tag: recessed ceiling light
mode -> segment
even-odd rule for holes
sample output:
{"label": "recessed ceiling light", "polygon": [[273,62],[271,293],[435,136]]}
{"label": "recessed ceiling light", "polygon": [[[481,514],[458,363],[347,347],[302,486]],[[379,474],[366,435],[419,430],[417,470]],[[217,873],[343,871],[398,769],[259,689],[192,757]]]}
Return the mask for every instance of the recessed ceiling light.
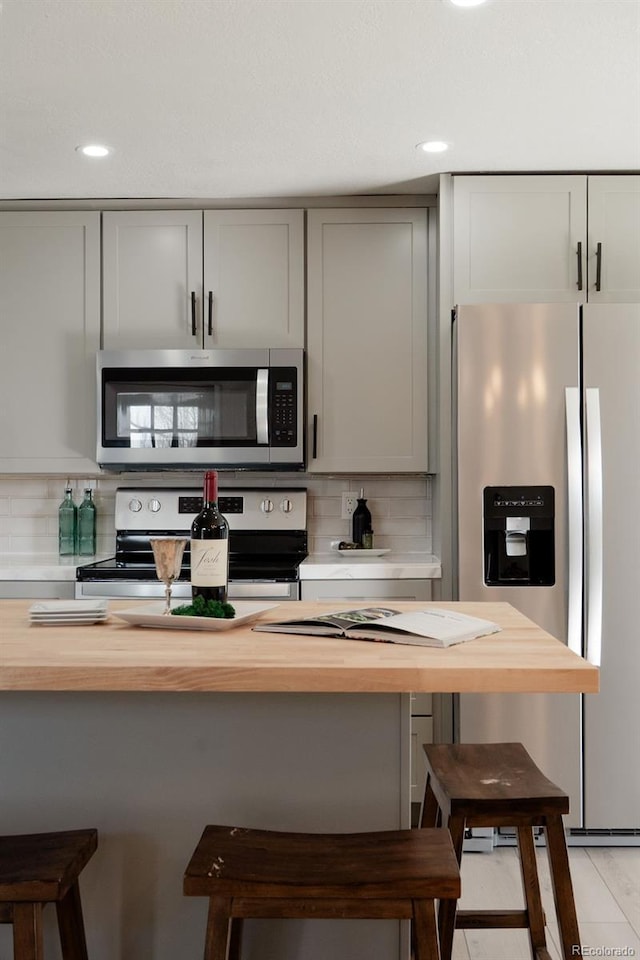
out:
{"label": "recessed ceiling light", "polygon": [[449,149],[450,144],[441,140],[431,140],[422,142],[417,145],[417,149],[420,149],[428,153],[440,153]]}
{"label": "recessed ceiling light", "polygon": [[101,158],[107,156],[112,152],[111,149],[103,145],[97,144],[91,144],[87,145],[81,145],[75,148],[79,152],[85,156],[95,158]]}
{"label": "recessed ceiling light", "polygon": [[452,4],[461,7],[473,7],[481,5],[487,1],[485,0],[449,0]]}

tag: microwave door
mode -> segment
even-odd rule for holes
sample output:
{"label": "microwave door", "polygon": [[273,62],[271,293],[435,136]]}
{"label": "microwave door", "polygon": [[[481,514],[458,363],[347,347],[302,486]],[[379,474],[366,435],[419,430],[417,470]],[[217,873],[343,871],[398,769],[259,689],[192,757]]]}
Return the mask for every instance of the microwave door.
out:
{"label": "microwave door", "polygon": [[262,368],[257,370],[256,385],[256,437],[258,445],[267,445],[269,441],[269,369]]}

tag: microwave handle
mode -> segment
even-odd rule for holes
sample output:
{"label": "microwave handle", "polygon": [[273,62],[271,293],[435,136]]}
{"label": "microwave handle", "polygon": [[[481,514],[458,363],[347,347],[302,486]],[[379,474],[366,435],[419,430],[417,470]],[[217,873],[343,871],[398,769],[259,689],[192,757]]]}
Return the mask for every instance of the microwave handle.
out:
{"label": "microwave handle", "polygon": [[257,370],[256,389],[256,423],[257,443],[263,445],[268,444],[269,436],[268,425],[269,427],[268,414],[269,372],[268,368],[261,368]]}

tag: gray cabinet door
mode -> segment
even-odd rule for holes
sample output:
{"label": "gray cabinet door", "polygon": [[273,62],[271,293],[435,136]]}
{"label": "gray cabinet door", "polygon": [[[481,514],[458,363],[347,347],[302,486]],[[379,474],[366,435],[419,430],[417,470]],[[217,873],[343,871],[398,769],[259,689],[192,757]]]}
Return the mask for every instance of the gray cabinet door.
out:
{"label": "gray cabinet door", "polygon": [[586,298],[586,176],[517,175],[513,176],[455,176],[454,181],[454,301],[461,304],[509,302],[513,303],[578,301]]}
{"label": "gray cabinet door", "polygon": [[2,328],[2,349],[0,353],[0,380],[4,397],[0,409],[0,471],[60,473],[95,472],[95,353],[99,346],[100,318],[100,214],[93,212],[1,212],[0,217],[0,321]]}
{"label": "gray cabinet door", "polygon": [[300,348],[304,346],[304,211],[295,209],[217,210],[204,212],[204,346],[241,348],[284,347]]}
{"label": "gray cabinet door", "polygon": [[427,471],[427,211],[423,209],[342,209],[308,211],[308,316],[307,320],[309,445],[308,470],[322,472],[338,471],[381,472]]}
{"label": "gray cabinet door", "polygon": [[588,246],[588,301],[595,303],[640,303],[640,175],[613,176],[590,176],[588,180],[589,235]]}
{"label": "gray cabinet door", "polygon": [[137,210],[103,213],[103,346],[108,349],[149,348],[186,348],[202,345],[202,211],[164,211]]}

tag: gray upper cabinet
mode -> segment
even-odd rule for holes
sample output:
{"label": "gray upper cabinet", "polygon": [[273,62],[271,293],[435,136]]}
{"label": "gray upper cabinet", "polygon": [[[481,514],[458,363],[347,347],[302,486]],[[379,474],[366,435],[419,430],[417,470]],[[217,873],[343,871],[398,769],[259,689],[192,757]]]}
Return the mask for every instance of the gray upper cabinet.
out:
{"label": "gray upper cabinet", "polygon": [[[580,271],[584,287],[584,245],[586,238],[586,178],[582,176],[459,176],[454,178],[454,295],[455,303],[510,302],[547,302],[574,301],[579,298]],[[578,260],[579,251],[582,257],[582,272]]]}
{"label": "gray upper cabinet", "polygon": [[588,254],[588,299],[592,302],[640,302],[640,175],[608,176],[588,176],[588,231],[589,235]]}
{"label": "gray upper cabinet", "polygon": [[105,348],[264,347],[300,347],[304,346],[304,213],[300,210],[228,210],[222,211],[149,211],[104,212],[103,217],[103,344]]}
{"label": "gray upper cabinet", "polygon": [[456,303],[513,302],[640,301],[640,176],[535,175],[498,176],[455,176],[453,192],[453,269],[454,298]]}
{"label": "gray upper cabinet", "polygon": [[103,212],[102,229],[103,284],[103,346],[108,349],[147,348],[185,348],[202,345],[202,211],[153,211]]}
{"label": "gray upper cabinet", "polygon": [[423,209],[346,209],[314,209],[308,212],[308,306],[307,331],[308,391],[308,470],[312,472],[418,472],[427,470],[427,211]]}
{"label": "gray upper cabinet", "polygon": [[98,212],[1,212],[0,217],[0,322],[3,334],[0,362],[3,402],[0,408],[0,472],[38,473],[78,473],[95,471],[95,353],[99,346],[100,324],[100,229]]}
{"label": "gray upper cabinet", "polygon": [[304,347],[304,212],[300,210],[258,210],[204,211],[204,346],[255,347]]}

